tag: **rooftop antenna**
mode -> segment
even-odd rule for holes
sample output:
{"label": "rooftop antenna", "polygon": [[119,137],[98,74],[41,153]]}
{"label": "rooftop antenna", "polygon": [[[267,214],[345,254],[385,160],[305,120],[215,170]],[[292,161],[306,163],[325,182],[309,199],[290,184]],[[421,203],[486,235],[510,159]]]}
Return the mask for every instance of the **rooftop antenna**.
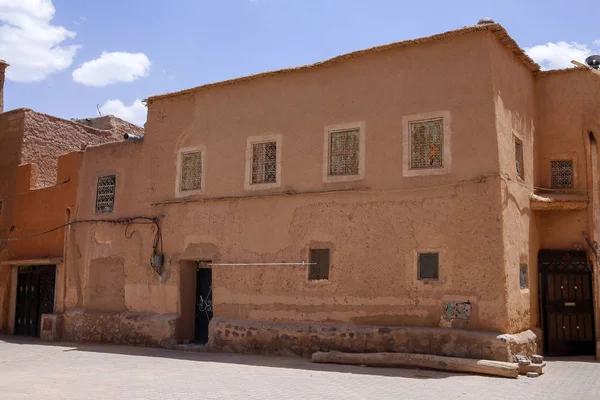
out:
{"label": "rooftop antenna", "polygon": [[99,116],[103,116],[101,109],[99,104],[97,104],[97,109]]}

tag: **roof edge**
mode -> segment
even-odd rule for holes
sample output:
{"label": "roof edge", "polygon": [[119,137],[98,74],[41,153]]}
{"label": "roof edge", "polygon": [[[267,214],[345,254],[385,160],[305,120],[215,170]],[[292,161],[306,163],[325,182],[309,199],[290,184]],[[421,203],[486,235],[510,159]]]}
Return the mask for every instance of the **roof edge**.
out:
{"label": "roof edge", "polygon": [[469,33],[490,31],[495,34],[501,44],[513,53],[527,68],[533,72],[540,71],[540,66],[532,60],[509,34],[503,26],[496,23],[469,26],[429,36],[401,41],[360,50],[336,56],[329,59],[311,64],[258,73],[202,85],[178,91],[151,96],[142,101],[147,104],[166,98],[189,94],[205,89],[233,84],[278,74],[311,69],[322,66],[330,65],[348,59],[360,57],[369,54],[382,52],[397,48],[430,42],[456,36],[464,35]]}

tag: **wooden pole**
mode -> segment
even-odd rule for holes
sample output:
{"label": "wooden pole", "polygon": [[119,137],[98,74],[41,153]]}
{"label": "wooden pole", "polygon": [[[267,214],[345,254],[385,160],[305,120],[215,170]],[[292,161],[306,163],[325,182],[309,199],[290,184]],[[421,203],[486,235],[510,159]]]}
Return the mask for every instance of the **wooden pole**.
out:
{"label": "wooden pole", "polygon": [[343,364],[364,365],[380,367],[399,367],[408,366],[439,370],[463,372],[497,376],[512,378],[518,378],[519,372],[518,364],[506,362],[487,360],[481,360],[420,354],[400,353],[346,353],[335,351],[328,352],[317,352],[312,355],[312,362],[319,363],[332,363]]}

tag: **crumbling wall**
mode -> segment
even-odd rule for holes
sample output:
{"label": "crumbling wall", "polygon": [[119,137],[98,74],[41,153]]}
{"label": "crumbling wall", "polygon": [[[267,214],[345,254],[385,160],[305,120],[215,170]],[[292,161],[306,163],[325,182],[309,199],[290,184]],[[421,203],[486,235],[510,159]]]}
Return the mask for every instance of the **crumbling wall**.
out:
{"label": "crumbling wall", "polygon": [[60,155],[70,152],[83,150],[87,147],[112,142],[123,141],[123,133],[143,134],[143,129],[134,125],[112,118],[110,129],[102,130],[75,122],[28,110],[26,114],[24,129],[23,146],[20,160],[21,164],[36,163],[39,169],[37,188],[41,188],[53,185],[56,181],[57,160]]}

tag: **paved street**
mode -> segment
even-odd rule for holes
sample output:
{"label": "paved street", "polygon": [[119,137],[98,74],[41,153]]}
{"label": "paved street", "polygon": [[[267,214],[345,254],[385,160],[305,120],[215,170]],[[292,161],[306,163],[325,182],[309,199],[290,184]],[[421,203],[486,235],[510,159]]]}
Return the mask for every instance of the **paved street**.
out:
{"label": "paved street", "polygon": [[517,380],[409,369],[383,369],[362,367],[315,364],[300,358],[267,357],[227,354],[195,353],[157,349],[136,348],[120,346],[67,344],[49,345],[31,340],[15,340],[11,337],[2,337],[0,341],[0,400],[25,399],[162,399],[421,399],[570,399],[598,399],[600,391],[600,364],[587,357],[567,361],[549,360],[546,374],[536,379],[521,377]]}

